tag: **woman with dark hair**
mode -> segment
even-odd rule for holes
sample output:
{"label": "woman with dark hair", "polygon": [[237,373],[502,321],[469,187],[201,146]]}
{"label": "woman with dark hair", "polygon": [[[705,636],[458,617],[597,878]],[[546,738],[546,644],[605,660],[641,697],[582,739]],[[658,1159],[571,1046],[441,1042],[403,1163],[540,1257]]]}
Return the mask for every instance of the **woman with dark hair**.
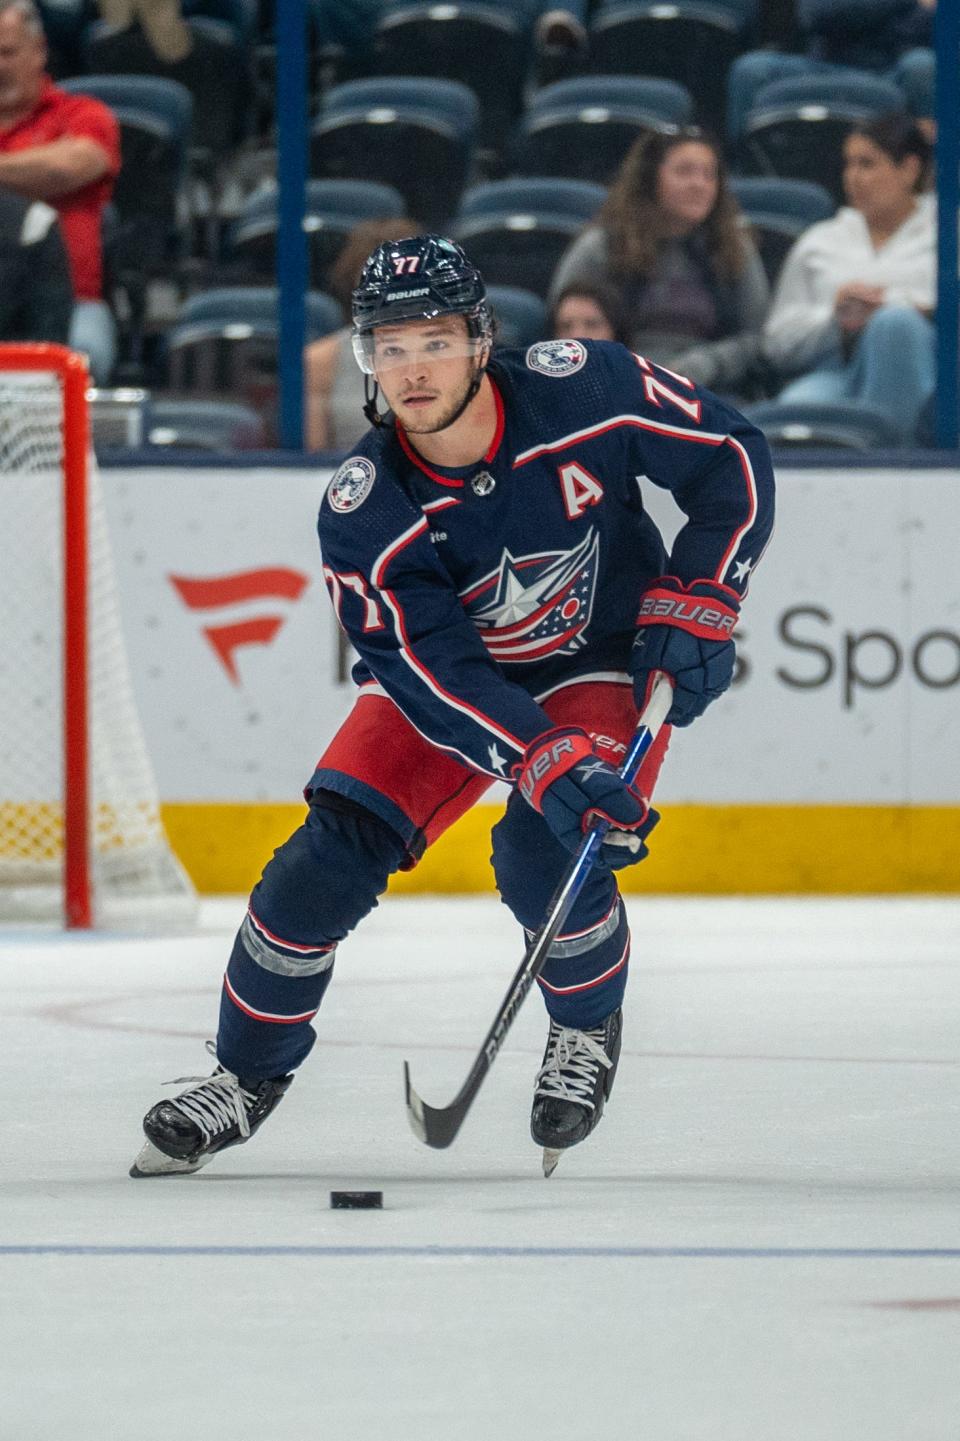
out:
{"label": "woman with dark hair", "polygon": [[782,270],[765,332],[765,353],[782,376],[805,372],[786,386],[778,398],[790,401],[860,401],[881,410],[899,426],[905,441],[913,437],[920,409],[935,387],[935,331],[930,319],[935,305],[936,267],[936,200],[925,191],[931,148],[923,129],[907,115],[898,113],[872,119],[852,127],[844,142],[844,185],[849,203],[831,219],[811,226],[794,244]]}
{"label": "woman with dark hair", "polygon": [[601,282],[573,282],[557,293],[550,308],[548,320],[548,333],[550,338],[565,338],[596,339],[628,343],[626,320],[619,296],[615,289]]}
{"label": "woman with dark hair", "polygon": [[628,317],[629,344],[648,358],[681,372],[704,386],[730,393],[740,389],[757,356],[769,295],[765,271],[727,186],[724,161],[718,146],[697,128],[687,128],[668,135],[652,133],[637,140],[626,155],[595,222],[583,231],[561,260],[552,279],[550,301],[575,282],[603,282],[616,288]]}

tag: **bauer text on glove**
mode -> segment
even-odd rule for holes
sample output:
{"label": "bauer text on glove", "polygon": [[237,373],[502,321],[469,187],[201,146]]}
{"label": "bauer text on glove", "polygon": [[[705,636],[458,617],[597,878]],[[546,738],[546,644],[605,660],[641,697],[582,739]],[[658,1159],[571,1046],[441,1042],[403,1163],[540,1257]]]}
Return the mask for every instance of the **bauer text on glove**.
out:
{"label": "bauer text on glove", "polygon": [[648,807],[620,774],[597,754],[587,733],[577,728],[560,728],[544,733],[529,746],[515,774],[522,796],[543,816],[554,835],[571,852],[576,851],[591,823],[599,817],[610,825],[600,850],[599,861],[614,870],[636,862],[647,856],[644,840],[659,819],[658,813]]}
{"label": "bauer text on glove", "polygon": [[702,714],[708,704],[728,689],[734,673],[735,647],[732,637],[739,613],[739,598],[731,588],[706,580],[695,580],[685,585],[675,577],[663,577],[653,583],[642,597],[637,622],[638,631],[630,659],[636,705],[641,710],[648,696],[654,673],[662,669],[674,682],[673,703],[666,719],[671,725],[686,726]]}

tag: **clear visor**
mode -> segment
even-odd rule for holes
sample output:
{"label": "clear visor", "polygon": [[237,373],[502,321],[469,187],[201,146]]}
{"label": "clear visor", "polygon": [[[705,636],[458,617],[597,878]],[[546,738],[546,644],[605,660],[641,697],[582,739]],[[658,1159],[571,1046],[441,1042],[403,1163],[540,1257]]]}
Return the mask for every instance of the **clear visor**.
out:
{"label": "clear visor", "polygon": [[363,372],[372,375],[402,368],[414,369],[440,361],[464,359],[478,356],[489,343],[483,339],[459,334],[438,334],[432,337],[421,334],[406,336],[400,331],[381,333],[374,331],[352,336],[355,359]]}

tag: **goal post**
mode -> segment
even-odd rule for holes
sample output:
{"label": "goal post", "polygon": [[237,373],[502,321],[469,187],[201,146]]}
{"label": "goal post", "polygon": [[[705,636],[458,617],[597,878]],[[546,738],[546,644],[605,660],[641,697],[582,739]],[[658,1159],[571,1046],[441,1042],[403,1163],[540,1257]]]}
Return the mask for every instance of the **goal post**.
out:
{"label": "goal post", "polygon": [[136,708],[125,646],[105,512],[90,437],[87,395],[89,377],[83,356],[55,344],[0,344],[0,579],[4,618],[0,628],[0,921],[59,919],[69,927],[184,924],[196,912],[194,890],[163,834],[157,787]]}

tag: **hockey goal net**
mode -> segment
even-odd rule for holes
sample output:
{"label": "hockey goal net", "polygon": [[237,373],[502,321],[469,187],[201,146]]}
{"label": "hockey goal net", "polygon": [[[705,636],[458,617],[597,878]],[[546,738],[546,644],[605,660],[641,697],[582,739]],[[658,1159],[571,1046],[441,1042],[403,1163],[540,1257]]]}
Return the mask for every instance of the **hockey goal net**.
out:
{"label": "hockey goal net", "polygon": [[0,920],[61,920],[70,927],[183,923],[196,909],[192,886],[167,843],[161,823],[157,789],[135,705],[125,649],[105,514],[89,434],[86,368],[82,357],[58,345],[0,345],[0,580],[3,619],[0,625]]}

